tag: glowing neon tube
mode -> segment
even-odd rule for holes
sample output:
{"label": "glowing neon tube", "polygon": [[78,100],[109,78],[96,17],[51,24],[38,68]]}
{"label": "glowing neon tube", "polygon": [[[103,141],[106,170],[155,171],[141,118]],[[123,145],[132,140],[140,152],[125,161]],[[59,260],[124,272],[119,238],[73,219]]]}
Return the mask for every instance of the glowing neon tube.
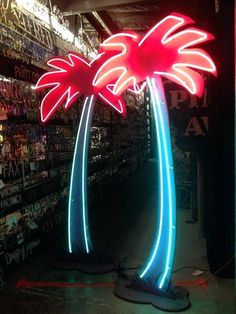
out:
{"label": "glowing neon tube", "polygon": [[93,250],[93,247],[90,235],[88,218],[87,197],[87,163],[88,157],[89,135],[93,111],[94,105],[94,96],[86,97],[82,113],[78,130],[74,152],[71,175],[69,199],[68,214],[68,248],[70,253],[74,253],[78,252],[88,254]]}
{"label": "glowing neon tube", "polygon": [[157,186],[158,190],[158,214],[157,233],[153,248],[147,263],[141,273],[140,278],[152,277],[156,281],[158,289],[167,289],[170,282],[173,263],[175,245],[176,229],[176,209],[175,188],[173,162],[171,143],[167,107],[161,79],[159,76],[151,79],[147,78],[147,82],[151,93],[152,105],[153,109],[156,133],[157,147],[158,175],[158,182]]}

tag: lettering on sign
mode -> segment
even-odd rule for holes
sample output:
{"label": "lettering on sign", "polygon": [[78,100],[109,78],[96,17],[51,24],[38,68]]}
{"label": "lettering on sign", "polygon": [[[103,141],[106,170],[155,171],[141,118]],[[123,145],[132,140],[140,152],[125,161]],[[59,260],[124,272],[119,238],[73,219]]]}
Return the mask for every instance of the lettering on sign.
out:
{"label": "lettering on sign", "polygon": [[9,48],[3,48],[2,51],[3,56],[9,59],[16,60],[16,61],[20,61],[27,64],[27,65],[30,64],[30,59],[29,57],[25,55],[15,51]]}
{"label": "lettering on sign", "polygon": [[191,118],[188,123],[187,127],[184,133],[184,136],[188,136],[192,135],[197,136],[201,135],[206,135],[208,132],[208,118],[207,116],[203,116],[201,117],[191,117]]}
{"label": "lettering on sign", "polygon": [[182,109],[184,104],[187,104],[187,108],[189,109],[198,108],[206,108],[208,107],[207,100],[207,90],[206,88],[204,89],[203,100],[202,98],[200,102],[199,99],[196,95],[190,95],[184,90],[169,90],[170,96],[170,109]]}
{"label": "lettering on sign", "polygon": [[5,161],[3,164],[2,170],[3,178],[14,178],[18,177],[22,175],[22,161],[16,160],[8,160],[10,161]]}
{"label": "lettering on sign", "polygon": [[17,195],[10,196],[6,198],[0,200],[0,208],[1,210],[6,209],[13,206],[14,205],[21,204],[22,202],[22,196],[21,194],[17,194]]}
{"label": "lettering on sign", "polygon": [[0,198],[8,197],[11,196],[11,195],[22,191],[22,184],[18,183],[20,184],[11,185],[9,188],[8,186],[1,189],[0,190]]}
{"label": "lettering on sign", "polygon": [[181,90],[170,90],[171,100],[170,105],[171,103],[170,109],[180,109],[180,103],[184,102],[185,101],[186,101],[188,95],[185,91]]}
{"label": "lettering on sign", "polygon": [[22,65],[15,65],[14,70],[14,77],[18,79],[23,80],[34,82],[36,82],[39,78],[41,75],[40,73],[33,71],[32,71],[28,68]]}
{"label": "lettering on sign", "polygon": [[33,250],[34,249],[39,246],[41,242],[40,239],[36,239],[28,243],[26,243],[19,248],[16,249],[12,252],[6,252],[5,255],[5,261],[7,266],[9,266],[12,264],[18,264],[22,262],[29,256],[32,254]]}
{"label": "lettering on sign", "polygon": [[17,249],[11,253],[6,253],[5,255],[6,263],[8,266],[12,264],[12,262],[17,263],[17,264],[20,263],[23,253],[22,251],[24,251],[24,248],[21,248]]}
{"label": "lettering on sign", "polygon": [[[20,33],[15,30],[8,27],[6,27],[2,24],[0,28],[0,42],[5,46],[12,49],[15,51],[20,52],[24,57],[27,56],[31,58],[31,64],[42,68],[42,64],[45,64],[45,60],[47,60],[57,53],[54,46],[48,47],[42,47],[40,43],[39,44],[34,41],[33,40],[26,37],[23,37]],[[35,60],[36,60],[41,63],[35,64],[34,64]],[[0,6],[1,8],[1,3]]]}
{"label": "lettering on sign", "polygon": [[185,90],[181,89],[169,89],[169,95],[170,111],[170,115],[172,119],[173,123],[176,123],[175,127],[178,131],[177,130],[178,134],[186,137],[197,136],[206,136],[208,133],[208,106],[208,92],[206,88],[204,90],[203,96],[201,99],[195,95],[189,95]]}
{"label": "lettering on sign", "polygon": [[46,47],[50,49],[53,45],[53,41],[51,32],[34,19],[28,14],[28,15],[21,11],[14,0],[0,0],[0,23],[4,24],[8,26],[13,29],[15,29],[24,34],[34,39],[42,44]]}

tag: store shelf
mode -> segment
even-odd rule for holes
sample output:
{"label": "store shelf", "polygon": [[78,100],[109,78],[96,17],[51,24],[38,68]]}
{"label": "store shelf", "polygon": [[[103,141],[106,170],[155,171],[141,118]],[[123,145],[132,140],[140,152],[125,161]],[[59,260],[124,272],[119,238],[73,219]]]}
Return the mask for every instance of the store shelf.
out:
{"label": "store shelf", "polygon": [[[44,237],[48,236],[58,224],[54,220],[61,221],[66,218],[71,166],[77,131],[83,106],[83,99],[79,100],[65,112],[62,106],[45,125],[40,120],[40,104],[47,91],[36,92],[33,85],[46,69],[45,61],[59,52],[65,54],[65,50],[74,50],[73,45],[65,42],[57,36],[48,32],[48,36],[54,38],[52,47],[45,47],[34,39],[21,36],[19,29],[11,29],[11,25],[1,25],[2,29],[0,43],[2,49],[9,49],[14,52],[18,51],[24,60],[13,60],[1,55],[0,92],[0,239],[1,250],[5,251],[7,266],[24,260],[33,249],[28,248],[37,247]],[[137,97],[131,94],[125,94],[124,98],[127,106],[127,118],[123,118],[113,110],[100,102],[96,103],[92,121],[88,163],[88,183],[89,197],[88,201],[90,205],[107,192],[115,184],[122,182],[147,160],[149,147],[148,122],[150,114],[146,104],[144,95]],[[23,256],[13,259],[14,254],[18,250]],[[16,74],[14,67],[21,67],[22,71]],[[43,236],[38,230],[43,229]],[[11,16],[11,10],[6,13]],[[65,206],[59,206],[63,201]],[[53,45],[60,43],[60,47]]]}

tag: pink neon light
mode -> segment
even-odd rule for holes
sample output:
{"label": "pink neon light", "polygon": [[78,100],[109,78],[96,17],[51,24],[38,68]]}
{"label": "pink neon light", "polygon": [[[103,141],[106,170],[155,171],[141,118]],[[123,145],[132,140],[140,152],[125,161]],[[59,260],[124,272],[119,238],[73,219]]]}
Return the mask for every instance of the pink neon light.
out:
{"label": "pink neon light", "polygon": [[[129,47],[130,41],[127,39],[131,39],[132,46],[135,41],[137,44],[140,37],[138,34],[127,32],[125,33],[121,33],[113,35],[104,41],[101,45],[101,51],[114,50],[118,50],[122,49],[121,53],[115,55],[106,61],[104,63],[98,70],[95,76],[93,81],[93,85],[98,86],[102,84],[106,84],[110,81],[116,79],[117,75],[117,71],[121,73],[118,80],[117,80],[113,91],[115,95],[120,94],[129,86],[134,85],[134,91],[137,84],[137,80],[135,76],[131,76],[127,68],[121,65],[119,66],[111,66],[111,69],[107,71],[106,68],[113,64],[115,65],[117,60],[119,60],[124,55],[126,55],[129,50],[133,46]],[[115,41],[118,39],[124,41]],[[118,85],[121,81],[121,86]],[[103,49],[104,46],[104,50]]]}
{"label": "pink neon light", "polygon": [[[177,13],[172,14],[174,15],[170,15],[164,18],[159,22],[150,30],[147,33],[142,39],[139,43],[139,46],[141,46],[145,40],[151,36],[156,30],[158,35],[159,32],[160,33],[165,33],[165,34],[162,39],[162,43],[166,38],[178,28],[180,27],[194,22],[192,19],[186,16],[184,17],[181,15]],[[162,30],[161,28],[162,26]]]}
{"label": "pink neon light", "polygon": [[[107,104],[111,106],[124,116],[126,113],[125,105],[120,95],[126,88],[135,93],[140,93],[146,85],[140,85],[141,82],[145,81],[147,76],[160,75],[168,78],[184,87],[192,94],[202,95],[204,84],[202,76],[194,70],[206,71],[216,75],[216,67],[210,56],[204,50],[197,48],[190,48],[196,45],[215,38],[210,34],[193,27],[175,33],[179,28],[194,22],[193,20],[185,16],[174,13],[159,21],[143,38],[134,32],[125,32],[113,35],[102,43],[100,53],[97,58],[90,62],[80,55],[72,52],[69,53],[68,58],[62,57],[56,57],[49,61],[47,64],[56,70],[44,74],[39,80],[35,89],[51,88],[42,101],[41,110],[41,118],[44,123],[50,118],[60,105],[64,104],[66,110],[78,98],[83,95],[87,96],[93,94],[97,95]],[[108,87],[111,81],[113,88]]]}
{"label": "pink neon light", "polygon": [[122,97],[118,97],[117,101],[116,102],[112,101],[112,97],[117,98],[117,96],[113,94],[114,86],[114,84],[108,84],[104,89],[103,87],[102,92],[98,92],[98,96],[106,103],[112,107],[125,117],[127,112],[126,110],[126,106]]}
{"label": "pink neon light", "polygon": [[82,95],[97,95],[107,104],[111,106],[120,113],[125,116],[126,112],[125,104],[122,97],[115,95],[112,89],[107,87],[106,85],[102,85],[99,87],[93,85],[92,82],[95,74],[101,63],[103,63],[104,59],[108,57],[106,53],[100,53],[95,59],[90,62],[80,55],[72,52],[70,52],[68,58],[62,57],[57,57],[49,60],[47,64],[57,70],[48,72],[41,76],[35,87],[36,90],[47,88],[52,88],[44,97],[41,104],[41,118],[42,122],[46,122],[63,103],[66,110]]}
{"label": "pink neon light", "polygon": [[181,14],[173,13],[160,21],[142,38],[137,34],[127,32],[114,35],[107,39],[101,46],[101,52],[107,52],[113,49],[118,50],[118,54],[107,60],[99,69],[94,79],[93,84],[97,86],[101,84],[106,84],[116,76],[119,71],[120,77],[116,82],[113,90],[114,94],[120,95],[124,90],[132,85],[132,89],[138,93],[137,83],[144,81],[147,76],[152,77],[155,75],[161,75],[168,78],[184,87],[192,94],[202,95],[204,86],[204,81],[201,75],[194,70],[206,71],[215,75],[217,74],[215,65],[210,56],[204,50],[197,48],[188,48],[214,38],[211,34],[193,27],[175,33],[179,28],[195,22],[193,20]]}

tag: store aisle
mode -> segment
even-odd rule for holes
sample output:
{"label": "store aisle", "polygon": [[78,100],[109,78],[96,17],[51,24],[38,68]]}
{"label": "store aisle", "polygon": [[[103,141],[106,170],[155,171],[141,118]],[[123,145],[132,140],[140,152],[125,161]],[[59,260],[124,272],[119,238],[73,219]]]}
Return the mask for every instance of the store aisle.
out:
{"label": "store aisle", "polygon": [[[47,268],[47,261],[55,252],[54,247],[48,247],[39,252],[28,260],[25,264],[21,265],[8,277],[9,285],[7,289],[1,291],[0,313],[22,313],[26,314],[31,313],[38,314],[45,313],[70,314],[74,313],[89,314],[97,313],[110,314],[144,314],[161,313],[150,305],[137,305],[120,300],[113,295],[112,286],[118,274],[114,272],[104,275],[87,275],[74,271],[58,271]],[[118,184],[90,210],[91,227],[96,246],[110,252],[115,258],[120,260],[123,267],[136,267],[142,265],[148,255],[151,246],[155,224],[155,205],[156,201],[155,184],[155,162],[148,163],[141,169],[135,173],[125,182]],[[173,274],[173,282],[183,282],[188,285],[191,296],[192,306],[187,312],[198,314],[230,314],[234,313],[233,308],[234,297],[233,280],[219,279],[215,277],[209,280],[208,284],[196,285],[196,279],[211,276],[210,272],[206,272],[200,277],[195,277],[191,274],[195,269],[185,268]],[[185,224],[190,214],[188,210],[178,210],[177,244],[174,270],[187,266],[194,266],[204,269],[209,269],[206,257],[205,240],[200,235],[198,224]],[[27,287],[15,288],[16,282],[23,279],[40,282],[69,283],[84,283],[84,287],[77,288],[59,287]],[[58,237],[58,242],[53,244],[58,248],[61,244],[63,239],[59,240],[62,233]],[[88,287],[92,283],[99,283],[98,287]],[[127,270],[126,273],[132,273],[136,270]]]}

